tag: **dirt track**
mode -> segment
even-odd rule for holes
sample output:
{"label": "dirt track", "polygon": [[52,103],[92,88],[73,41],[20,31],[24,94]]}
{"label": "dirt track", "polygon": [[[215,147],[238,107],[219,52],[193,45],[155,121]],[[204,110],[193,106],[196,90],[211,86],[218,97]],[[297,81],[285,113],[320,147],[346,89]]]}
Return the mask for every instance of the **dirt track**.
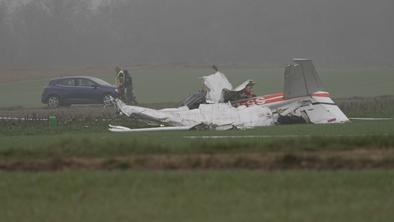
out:
{"label": "dirt track", "polygon": [[200,154],[178,155],[143,155],[112,158],[73,158],[29,160],[0,160],[0,171],[48,171],[71,170],[115,170],[119,169],[123,170],[130,169],[159,170],[176,170],[187,169],[192,170],[227,169],[277,170],[299,169],[310,170],[335,170],[342,169],[355,170],[374,169],[378,168],[383,169],[394,169],[394,151],[390,150],[354,150],[352,151],[321,151],[305,152],[300,154],[280,153],[252,154]]}

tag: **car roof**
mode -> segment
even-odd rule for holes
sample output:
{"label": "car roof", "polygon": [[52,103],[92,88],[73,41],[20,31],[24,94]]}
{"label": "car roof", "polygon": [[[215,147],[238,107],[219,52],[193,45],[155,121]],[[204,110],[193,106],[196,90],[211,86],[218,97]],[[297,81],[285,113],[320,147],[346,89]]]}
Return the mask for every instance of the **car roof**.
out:
{"label": "car roof", "polygon": [[97,77],[89,76],[76,75],[74,76],[67,76],[57,77],[50,80],[60,80],[64,79],[79,78],[83,78],[93,80],[98,79]]}
{"label": "car roof", "polygon": [[96,77],[90,76],[76,75],[72,75],[74,76],[66,76],[54,78],[49,81],[49,84],[52,84],[58,82],[59,80],[72,79],[80,78],[87,79],[99,84],[99,85],[103,85],[112,86],[112,85],[104,80],[101,79]]}

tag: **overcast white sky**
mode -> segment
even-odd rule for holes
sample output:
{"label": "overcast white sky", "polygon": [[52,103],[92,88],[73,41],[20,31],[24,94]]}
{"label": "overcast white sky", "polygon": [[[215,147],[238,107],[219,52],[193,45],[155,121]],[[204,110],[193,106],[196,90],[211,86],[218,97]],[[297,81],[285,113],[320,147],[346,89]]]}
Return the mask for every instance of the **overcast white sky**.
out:
{"label": "overcast white sky", "polygon": [[[68,11],[62,12],[58,10],[51,15],[46,15],[31,7],[21,11],[13,16],[12,27],[3,27],[10,36],[0,36],[0,63],[17,65],[28,64],[44,65],[58,63],[81,64],[124,63],[129,62],[150,64],[165,63],[210,64],[214,63],[249,64],[281,64],[294,57],[310,57],[320,64],[335,65],[394,65],[394,0],[213,0],[112,0],[116,7],[112,10],[104,9],[98,13],[83,12],[88,18]],[[5,0],[13,4],[27,0]],[[55,0],[58,1],[71,2],[71,0]],[[123,7],[119,2],[126,2]]]}

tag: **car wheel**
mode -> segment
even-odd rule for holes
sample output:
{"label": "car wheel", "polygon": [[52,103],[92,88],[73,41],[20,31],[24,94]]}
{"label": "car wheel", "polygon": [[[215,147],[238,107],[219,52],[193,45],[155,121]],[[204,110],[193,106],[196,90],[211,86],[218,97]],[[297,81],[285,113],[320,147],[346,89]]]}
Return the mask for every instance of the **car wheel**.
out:
{"label": "car wheel", "polygon": [[51,108],[58,108],[60,104],[60,100],[58,96],[50,96],[48,99],[48,107]]}
{"label": "car wheel", "polygon": [[103,99],[103,103],[105,107],[110,106],[112,105],[112,101],[113,99],[111,95],[109,94],[105,95],[104,95]]}

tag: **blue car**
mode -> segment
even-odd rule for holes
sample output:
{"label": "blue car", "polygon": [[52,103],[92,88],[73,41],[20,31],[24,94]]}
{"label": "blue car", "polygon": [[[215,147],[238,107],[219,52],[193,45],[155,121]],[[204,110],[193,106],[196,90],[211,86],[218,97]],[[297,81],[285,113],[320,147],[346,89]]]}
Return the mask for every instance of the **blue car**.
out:
{"label": "blue car", "polygon": [[69,106],[73,104],[98,104],[111,105],[111,97],[117,98],[118,94],[116,87],[103,80],[94,77],[84,76],[67,76],[69,77],[64,77],[53,79],[49,82],[48,86],[45,87],[43,92],[41,98],[42,103],[47,104],[51,108],[56,108],[60,106]]}

